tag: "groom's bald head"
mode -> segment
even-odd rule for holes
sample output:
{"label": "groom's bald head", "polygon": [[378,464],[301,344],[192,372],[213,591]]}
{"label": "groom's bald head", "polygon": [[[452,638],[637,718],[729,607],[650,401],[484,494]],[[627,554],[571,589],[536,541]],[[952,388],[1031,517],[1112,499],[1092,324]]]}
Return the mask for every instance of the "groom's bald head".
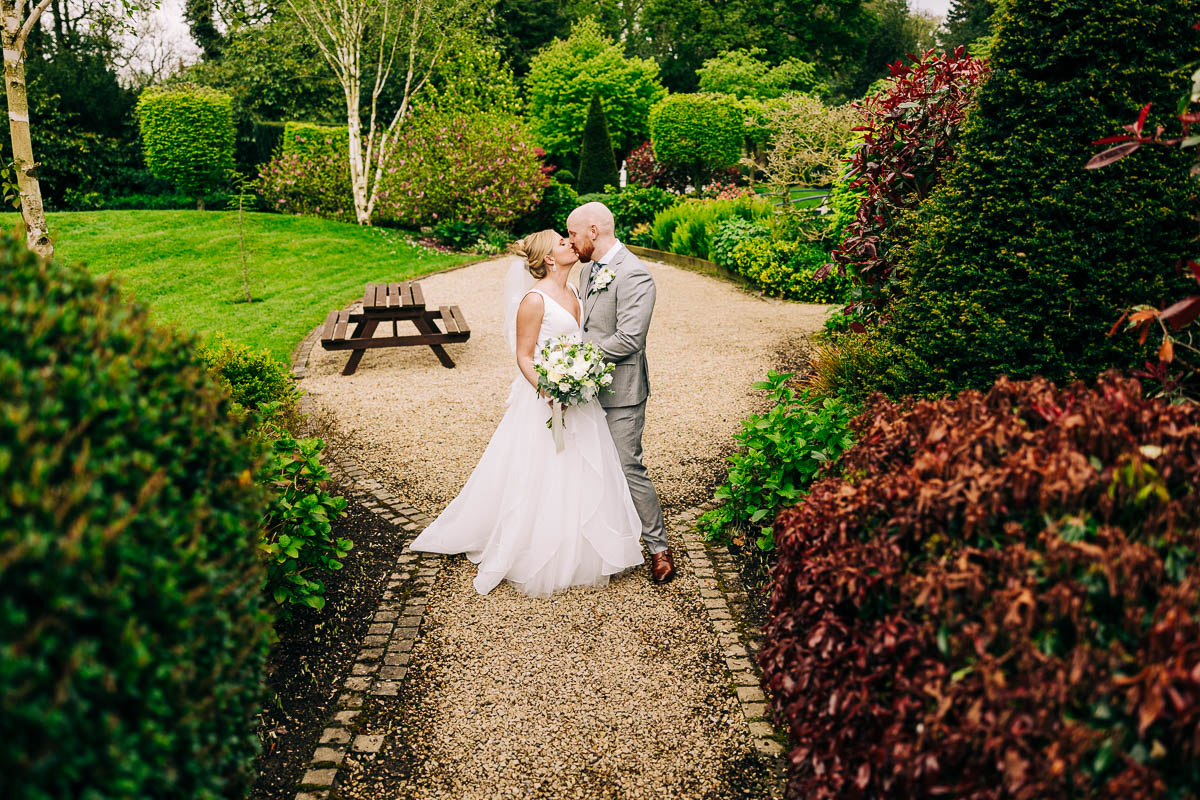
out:
{"label": "groom's bald head", "polygon": [[601,249],[601,255],[609,249],[615,241],[615,221],[611,210],[601,202],[589,202],[575,209],[567,218],[568,235],[573,248],[583,261],[592,261],[597,249]]}

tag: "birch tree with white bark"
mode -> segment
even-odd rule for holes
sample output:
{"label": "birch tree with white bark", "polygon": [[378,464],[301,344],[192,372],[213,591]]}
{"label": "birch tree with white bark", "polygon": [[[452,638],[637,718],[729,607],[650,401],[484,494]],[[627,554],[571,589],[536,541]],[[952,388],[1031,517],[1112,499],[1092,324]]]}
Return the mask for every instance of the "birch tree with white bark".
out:
{"label": "birch tree with white bark", "polygon": [[[30,249],[46,257],[52,255],[53,249],[48,230],[32,145],[25,70],[25,46],[29,36],[54,0],[0,0],[0,46],[3,50],[4,75],[15,179],[20,198],[20,207]],[[138,10],[158,5],[156,0],[118,0],[109,4],[113,11],[130,16]]]}
{"label": "birch tree with white bark", "polygon": [[[425,87],[448,42],[455,34],[477,26],[490,7],[490,3],[478,0],[287,0],[289,6],[313,39],[344,90],[349,138],[349,165],[357,222],[369,226],[374,211],[380,179],[388,166],[400,128],[411,114],[413,101]],[[390,80],[403,82],[388,91]],[[391,98],[390,108],[384,108],[385,98]]]}

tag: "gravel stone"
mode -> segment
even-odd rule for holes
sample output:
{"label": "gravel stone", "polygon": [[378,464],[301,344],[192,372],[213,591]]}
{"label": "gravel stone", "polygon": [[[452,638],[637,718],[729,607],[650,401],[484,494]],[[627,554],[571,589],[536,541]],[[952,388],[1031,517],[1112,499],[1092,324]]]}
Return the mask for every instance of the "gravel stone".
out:
{"label": "gravel stone", "polygon": [[[546,600],[527,598],[504,583],[484,597],[473,590],[474,566],[463,557],[433,558],[407,553],[397,562],[415,578],[393,590],[410,592],[404,616],[424,615],[416,641],[398,635],[387,644],[382,675],[356,722],[356,735],[382,741],[377,758],[346,757],[338,779],[340,800],[490,800],[513,797],[535,800],[762,800],[775,793],[775,765],[759,758],[783,751],[776,741],[751,734],[742,711],[765,717],[765,699],[758,685],[731,689],[720,632],[731,633],[734,625],[705,550],[683,546],[681,535],[696,516],[688,507],[708,500],[724,473],[724,459],[745,415],[763,408],[763,398],[750,387],[822,324],[829,307],[764,300],[721,281],[651,262],[659,297],[648,345],[652,390],[643,442],[646,462],[667,513],[670,542],[677,555],[678,578],[664,587],[651,584],[643,567],[615,578],[606,590],[573,589]],[[502,416],[515,367],[502,331],[501,290],[510,259],[505,258],[421,279],[428,305],[459,304],[473,331],[469,343],[447,346],[457,368],[445,370],[426,347],[370,350],[353,376],[340,375],[348,354],[314,348],[302,386],[310,400],[334,414],[339,426],[329,450],[352,463],[371,465],[369,477],[412,506],[398,509],[419,526],[426,524],[461,490]]]}

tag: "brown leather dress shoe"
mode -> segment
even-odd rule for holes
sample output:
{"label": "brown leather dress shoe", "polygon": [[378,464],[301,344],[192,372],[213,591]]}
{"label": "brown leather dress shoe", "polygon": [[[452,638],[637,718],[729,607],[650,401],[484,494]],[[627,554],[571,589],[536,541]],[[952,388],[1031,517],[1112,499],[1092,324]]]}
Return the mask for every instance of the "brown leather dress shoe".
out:
{"label": "brown leather dress shoe", "polygon": [[651,577],[655,584],[664,584],[675,578],[675,566],[669,549],[660,553],[651,554]]}

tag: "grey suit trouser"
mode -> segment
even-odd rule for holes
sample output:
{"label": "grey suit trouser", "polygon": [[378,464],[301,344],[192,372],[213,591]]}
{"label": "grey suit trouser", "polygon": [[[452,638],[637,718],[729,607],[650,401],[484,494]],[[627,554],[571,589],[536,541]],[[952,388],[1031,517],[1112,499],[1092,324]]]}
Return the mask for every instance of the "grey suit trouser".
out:
{"label": "grey suit trouser", "polygon": [[623,469],[642,528],[642,540],[652,554],[665,551],[668,547],[660,502],[653,484],[642,461],[642,434],[644,426],[646,402],[637,405],[604,408],[609,428],[620,457]]}

